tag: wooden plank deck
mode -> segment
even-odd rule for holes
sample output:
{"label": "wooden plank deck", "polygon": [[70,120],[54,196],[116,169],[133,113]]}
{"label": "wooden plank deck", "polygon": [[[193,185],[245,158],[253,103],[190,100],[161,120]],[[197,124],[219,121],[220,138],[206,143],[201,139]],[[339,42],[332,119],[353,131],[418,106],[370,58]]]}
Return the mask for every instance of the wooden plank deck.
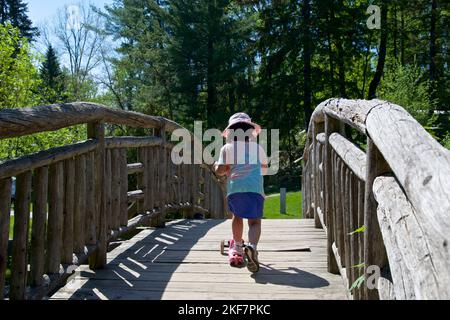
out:
{"label": "wooden plank deck", "polygon": [[80,267],[68,283],[50,298],[55,300],[68,299],[154,300],[167,299],[175,300],[220,299],[270,299],[347,299],[346,291],[340,276],[328,273],[326,267],[326,237],[323,230],[315,229],[313,220],[263,220],[263,231],[259,248],[260,253],[261,271],[254,276],[245,268],[238,269],[230,267],[227,263],[227,257],[220,254],[219,249],[220,240],[228,238],[231,232],[231,220],[180,220],[169,223],[165,229],[146,229],[109,253],[107,268],[93,272],[86,266]]}

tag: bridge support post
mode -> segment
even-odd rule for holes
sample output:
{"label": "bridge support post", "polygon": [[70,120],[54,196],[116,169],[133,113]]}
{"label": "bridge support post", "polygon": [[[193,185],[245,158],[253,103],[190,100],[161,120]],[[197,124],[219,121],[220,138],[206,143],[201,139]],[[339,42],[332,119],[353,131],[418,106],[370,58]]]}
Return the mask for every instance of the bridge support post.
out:
{"label": "bridge support post", "polygon": [[327,115],[325,117],[325,155],[323,163],[324,172],[325,188],[324,192],[325,198],[325,212],[327,223],[327,258],[328,272],[339,274],[339,270],[333,249],[335,225],[334,203],[333,202],[335,198],[334,193],[334,182],[332,178],[333,174],[332,148],[329,139],[331,133],[339,131],[339,125],[338,121]]}
{"label": "bridge support post", "polygon": [[364,273],[365,280],[364,283],[364,298],[373,300],[379,298],[378,290],[373,288],[371,289],[368,287],[370,274],[367,273],[367,268],[374,265],[379,267],[380,270],[386,266],[388,262],[383,240],[377,216],[377,203],[373,194],[373,185],[375,178],[390,171],[389,167],[384,158],[375,145],[368,136],[367,141],[368,150],[367,148],[366,181],[365,189],[364,222],[365,227],[364,238],[364,264],[365,262]]}
{"label": "bridge support post", "polygon": [[158,216],[150,221],[151,227],[164,228],[165,226],[167,198],[168,191],[167,184],[167,171],[170,159],[168,159],[166,149],[166,135],[165,126],[155,130],[155,136],[161,137],[162,141],[159,154],[159,159],[156,160],[159,162],[159,184],[160,188],[159,201],[159,208],[160,212]]}
{"label": "bridge support post", "polygon": [[313,171],[314,173],[312,183],[312,197],[314,205],[313,212],[315,223],[315,228],[322,228],[322,224],[319,217],[318,209],[320,206],[321,201],[320,200],[320,177],[322,173],[319,171],[319,167],[321,160],[321,146],[317,139],[317,134],[324,132],[325,128],[323,122],[313,122],[313,132],[312,143],[313,147],[312,156],[314,160],[313,163]]}
{"label": "bridge support post", "polygon": [[191,167],[191,196],[190,194],[191,207],[188,213],[188,217],[191,219],[194,218],[195,214],[195,207],[198,203],[197,204],[198,198],[198,177],[197,173],[198,167],[196,164],[192,164]]}
{"label": "bridge support post", "polygon": [[105,199],[107,184],[105,178],[106,163],[105,152],[105,141],[104,122],[96,122],[87,125],[89,139],[96,139],[98,142],[98,147],[95,153],[96,174],[95,185],[95,198],[97,202],[96,208],[95,221],[99,224],[98,227],[97,239],[98,247],[97,251],[89,257],[89,265],[91,269],[100,269],[105,267],[107,262],[107,251],[108,243],[107,224],[106,197]]}

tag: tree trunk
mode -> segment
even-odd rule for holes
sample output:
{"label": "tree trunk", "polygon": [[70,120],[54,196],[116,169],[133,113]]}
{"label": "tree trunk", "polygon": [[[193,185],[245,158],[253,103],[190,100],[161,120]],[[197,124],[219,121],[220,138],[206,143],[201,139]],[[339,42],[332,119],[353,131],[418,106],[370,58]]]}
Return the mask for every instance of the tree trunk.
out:
{"label": "tree trunk", "polygon": [[332,96],[335,97],[336,95],[334,80],[334,60],[332,48],[331,31],[329,31],[327,36],[328,38],[328,45],[329,65],[329,71],[330,75],[329,78]]}
{"label": "tree trunk", "polygon": [[404,66],[405,64],[405,23],[403,7],[402,6],[400,14],[401,24],[400,44],[400,57],[401,65]]}
{"label": "tree trunk", "polygon": [[327,45],[329,60],[329,71],[330,75],[329,78],[332,96],[335,97],[336,95],[334,76],[335,72],[334,62],[334,58],[332,46],[332,30],[334,23],[335,22],[331,19],[334,19],[334,15],[332,10],[331,9],[327,18],[327,37],[328,47]]}
{"label": "tree trunk", "polygon": [[436,86],[436,57],[437,53],[436,40],[436,32],[437,10],[437,0],[432,0],[431,3],[430,33],[429,54],[430,63],[429,72],[430,85],[429,90],[430,106],[432,106],[434,99],[435,101],[436,94],[435,90]]}
{"label": "tree trunk", "polygon": [[366,89],[367,76],[367,72],[369,61],[371,47],[372,37],[372,33],[370,33],[368,41],[366,54],[365,58],[365,62],[363,74],[363,84],[360,98],[363,99],[365,95]]}
{"label": "tree trunk", "polygon": [[369,89],[368,99],[375,99],[377,89],[381,81],[385,64],[386,57],[387,43],[387,37],[388,33],[387,26],[387,17],[388,9],[386,0],[383,0],[381,7],[381,35],[378,60],[376,71],[372,80],[370,84]]}
{"label": "tree trunk", "polygon": [[[341,35],[339,34],[338,33],[336,39],[335,43],[337,48],[337,54],[338,52],[337,59],[338,68],[339,86],[339,92],[341,97],[343,98],[347,98],[346,89],[345,73],[344,50],[342,43],[343,40]],[[334,8],[333,4],[333,0],[330,5],[330,10],[331,16],[332,26],[336,26],[337,25],[336,21]],[[343,6],[342,1],[340,1],[340,7],[342,8]]]}
{"label": "tree trunk", "polygon": [[0,0],[0,23],[3,24],[6,22],[7,16],[7,7],[6,0]]}
{"label": "tree trunk", "polygon": [[394,4],[393,13],[394,26],[393,27],[393,45],[394,57],[397,62],[398,60],[398,52],[397,43],[398,33],[397,14],[397,4]]}
{"label": "tree trunk", "polygon": [[212,38],[211,40],[212,35],[209,35],[208,44],[208,50],[207,73],[207,117],[208,125],[212,128],[215,124],[215,111],[217,94],[215,86],[214,75],[215,71],[214,64],[214,44]]}
{"label": "tree trunk", "polygon": [[312,55],[311,42],[310,25],[311,21],[310,16],[310,12],[311,8],[309,0],[305,0],[302,7],[303,25],[304,42],[303,55],[303,61],[304,65],[303,72],[304,79],[303,83],[304,95],[304,102],[305,124],[305,128],[309,127],[309,123],[312,113],[312,103],[311,80],[311,53]]}

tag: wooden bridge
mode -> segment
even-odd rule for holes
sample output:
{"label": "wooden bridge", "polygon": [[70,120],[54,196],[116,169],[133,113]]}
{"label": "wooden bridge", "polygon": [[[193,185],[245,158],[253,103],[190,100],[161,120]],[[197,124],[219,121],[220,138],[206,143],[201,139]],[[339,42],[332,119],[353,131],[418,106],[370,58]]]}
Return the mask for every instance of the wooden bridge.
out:
{"label": "wooden bridge", "polygon": [[[208,165],[174,165],[170,158],[173,145],[167,136],[182,127],[168,119],[112,109],[91,103],[77,103],[0,111],[0,139],[16,137],[83,124],[87,125],[87,141],[40,152],[0,163],[0,299],[191,299],[423,299],[450,298],[450,253],[448,245],[450,234],[450,153],[442,147],[401,107],[382,101],[330,99],[324,102],[314,112],[308,132],[308,139],[303,159],[303,220],[264,220],[260,251],[262,266],[260,274],[250,275],[246,269],[230,268],[219,252],[219,241],[228,237],[230,230],[224,190],[224,181],[216,177]],[[122,125],[140,128],[146,133],[143,137],[105,137],[108,125]],[[365,284],[349,292],[348,288],[362,276]],[[11,215],[15,217],[13,239],[8,238]],[[172,212],[183,213],[184,220],[170,220]],[[12,177],[17,179],[13,203]],[[202,152],[200,145],[193,142],[194,152]],[[197,219],[200,214],[207,219]]]}

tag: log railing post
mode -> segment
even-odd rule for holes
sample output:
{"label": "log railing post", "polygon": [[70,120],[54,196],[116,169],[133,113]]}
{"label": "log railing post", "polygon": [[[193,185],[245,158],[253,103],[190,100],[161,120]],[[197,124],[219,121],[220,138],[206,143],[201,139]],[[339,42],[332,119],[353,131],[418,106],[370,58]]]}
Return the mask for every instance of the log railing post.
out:
{"label": "log railing post", "polygon": [[375,289],[368,289],[368,283],[370,275],[367,272],[367,268],[373,265],[378,266],[381,270],[387,263],[387,257],[377,217],[377,204],[373,194],[372,188],[375,178],[390,171],[389,167],[381,154],[371,139],[368,136],[367,141],[367,156],[365,189],[364,212],[364,223],[365,227],[364,238],[364,261],[365,265],[364,270],[365,283],[364,290],[364,299],[379,299],[378,291]]}
{"label": "log railing post", "polygon": [[[62,262],[65,264],[72,264],[73,260],[74,242],[73,238],[74,232],[74,224],[73,226],[74,218],[75,194],[75,162],[72,158],[65,161],[64,174],[65,178],[64,185],[65,200],[63,214],[64,218],[63,227],[63,243]],[[45,184],[45,171],[41,171],[39,174],[43,176],[38,180],[42,180]],[[45,203],[40,205],[44,205],[44,210],[41,209],[39,213],[42,215],[42,211],[46,212]],[[34,214],[34,207],[33,210],[33,228],[35,223]],[[40,217],[44,222],[46,217],[45,214]],[[44,254],[43,250],[40,251],[35,254]],[[48,190],[37,190],[37,192],[45,192]],[[33,240],[39,241],[37,234],[35,240],[33,236]],[[35,221],[39,223],[41,221]]]}
{"label": "log railing post", "polygon": [[53,274],[58,274],[60,271],[62,240],[63,215],[64,183],[64,170],[63,161],[50,166],[49,173],[49,211],[48,216],[47,239],[47,252],[46,256],[47,260],[46,267],[48,273]]}
{"label": "log railing post", "polygon": [[120,226],[124,227],[127,226],[128,220],[128,199],[127,195],[128,191],[128,179],[127,156],[127,149],[120,149],[120,174],[121,178],[120,203],[120,210],[119,217]]}
{"label": "log railing post", "polygon": [[334,219],[334,199],[332,198],[333,182],[333,172],[332,149],[329,140],[331,133],[338,131],[339,127],[338,121],[328,116],[325,116],[325,154],[323,163],[324,173],[324,182],[325,190],[324,188],[325,202],[325,214],[327,218],[327,259],[328,271],[335,274],[339,274],[339,271],[332,247],[334,240],[335,242],[334,233],[335,224]]}
{"label": "log railing post", "polygon": [[149,209],[148,206],[148,198],[147,194],[148,184],[148,174],[149,168],[147,164],[147,158],[148,156],[146,147],[142,147],[138,149],[138,162],[142,163],[143,167],[144,165],[144,170],[138,175],[137,180],[137,188],[143,192],[144,194],[144,198],[140,200],[137,201],[137,212],[140,213],[144,213]]}
{"label": "log railing post", "polygon": [[6,272],[8,256],[8,250],[9,232],[10,220],[11,198],[11,190],[12,182],[11,178],[8,178],[0,180],[0,300],[4,300],[4,289]]}
{"label": "log railing post", "polygon": [[95,154],[92,152],[86,155],[86,207],[85,230],[85,237],[87,245],[95,245],[97,242],[96,225],[97,227],[97,207],[95,195]]}
{"label": "log railing post", "polygon": [[191,168],[191,197],[190,195],[191,201],[191,213],[190,211],[191,218],[193,218],[195,214],[198,198],[198,169],[199,169],[198,165],[192,163]]}
{"label": "log railing post", "polygon": [[88,138],[95,139],[98,141],[98,146],[95,152],[96,175],[95,184],[95,197],[97,206],[96,209],[96,223],[98,224],[97,245],[98,249],[89,259],[89,264],[91,269],[98,269],[102,268],[106,265],[107,257],[108,236],[107,232],[106,207],[106,202],[105,197],[107,185],[105,178],[105,135],[103,122],[95,122],[97,123],[88,124]]}
{"label": "log railing post", "polygon": [[83,154],[77,157],[76,162],[75,186],[74,223],[73,227],[74,233],[74,251],[77,253],[84,253],[85,235],[84,231],[85,227],[86,205],[86,155]]}
{"label": "log railing post", "polygon": [[[48,190],[48,175],[49,171],[48,167],[41,167],[35,171],[34,184],[33,186],[34,190],[33,215],[31,247],[31,277],[30,282],[31,286],[38,286],[42,284],[42,277],[45,271],[45,241],[47,212]],[[72,251],[73,251],[73,231],[71,236],[70,234]],[[73,209],[71,220],[67,222],[73,226]],[[64,241],[67,239],[65,234],[63,241],[64,247],[65,245]],[[70,187],[65,189],[70,191]],[[72,253],[71,251],[71,257],[72,259]]]}
{"label": "log railing post", "polygon": [[24,300],[26,295],[27,271],[28,233],[28,229],[30,214],[30,207],[32,176],[31,170],[17,176],[16,200],[14,210],[14,235],[12,253],[11,270],[10,299],[19,300]]}
{"label": "log railing post", "polygon": [[168,194],[167,182],[168,162],[166,148],[166,135],[165,126],[164,126],[155,130],[155,135],[161,138],[162,142],[159,148],[159,159],[157,159],[157,164],[159,172],[159,193],[157,198],[159,199],[159,215],[151,221],[151,226],[154,227],[161,228],[165,227],[166,211],[166,201],[168,198],[167,194]]}
{"label": "log railing post", "polygon": [[[312,184],[313,188],[312,202],[314,203],[314,210],[315,228],[322,228],[322,226],[319,218],[318,209],[320,206],[320,185],[319,183],[321,174],[319,170],[320,158],[319,151],[320,153],[320,144],[317,138],[318,134],[324,131],[324,122],[313,122],[313,137],[312,142],[313,150],[312,155],[314,160],[313,167],[314,174],[313,176],[313,180]],[[323,211],[323,208],[320,209]]]}
{"label": "log railing post", "polygon": [[[111,204],[112,204],[110,213],[112,222],[111,225],[111,230],[118,230],[120,226],[120,202],[121,192],[120,155],[120,150],[116,148],[111,151]],[[145,207],[144,209],[146,210],[149,208]]]}

